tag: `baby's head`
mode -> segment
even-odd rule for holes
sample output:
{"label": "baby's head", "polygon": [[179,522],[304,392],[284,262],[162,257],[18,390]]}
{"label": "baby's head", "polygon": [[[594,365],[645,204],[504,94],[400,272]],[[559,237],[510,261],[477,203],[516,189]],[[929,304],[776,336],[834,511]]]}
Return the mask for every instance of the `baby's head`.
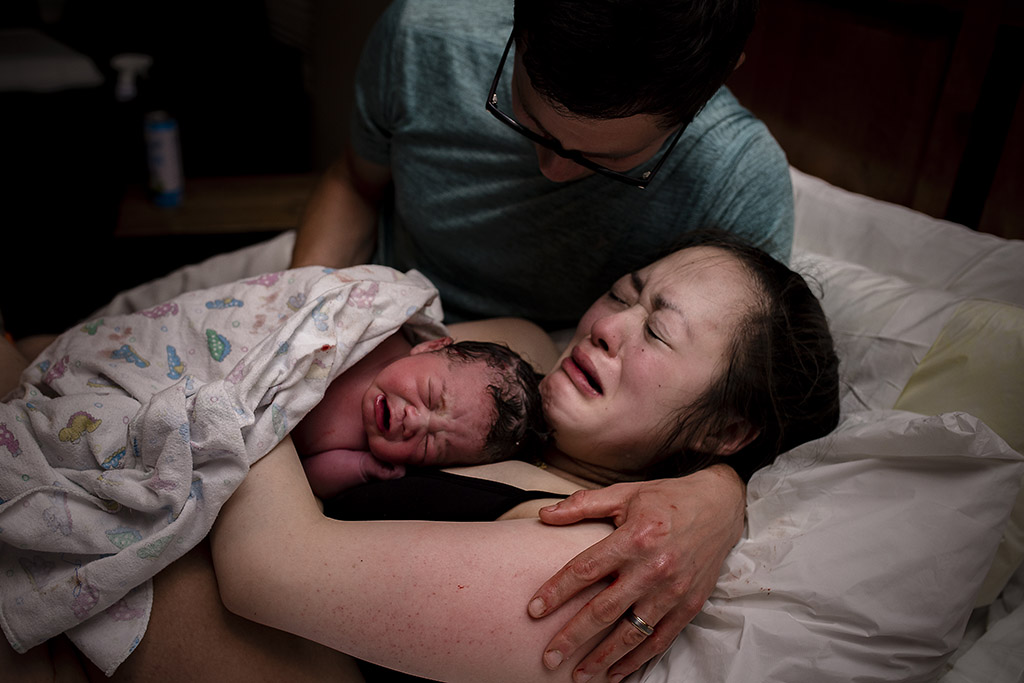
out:
{"label": "baby's head", "polygon": [[378,373],[363,398],[363,419],[371,453],[388,463],[438,466],[480,464],[510,458],[520,451],[528,452],[540,446],[546,431],[538,387],[540,377],[524,359],[502,344],[471,341],[454,343],[449,337],[418,344],[407,356],[394,361]]}

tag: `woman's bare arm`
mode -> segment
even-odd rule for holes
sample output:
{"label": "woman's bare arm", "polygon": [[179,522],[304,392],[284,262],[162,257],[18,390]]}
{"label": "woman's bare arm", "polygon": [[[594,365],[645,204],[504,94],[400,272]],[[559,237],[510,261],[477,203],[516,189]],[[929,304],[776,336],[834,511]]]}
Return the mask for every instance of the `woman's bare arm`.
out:
{"label": "woman's bare arm", "polygon": [[[249,619],[293,633],[364,659],[423,676],[451,681],[516,681],[569,680],[575,664],[548,672],[537,655],[565,620],[531,620],[524,609],[534,590],[572,556],[606,536],[611,527],[591,523],[566,527],[547,527],[534,520],[475,523],[396,522],[342,522],[321,516],[289,438],[258,462],[219,516],[212,535],[214,560],[222,598],[229,609]],[[588,591],[564,607],[567,620],[597,589]]]}

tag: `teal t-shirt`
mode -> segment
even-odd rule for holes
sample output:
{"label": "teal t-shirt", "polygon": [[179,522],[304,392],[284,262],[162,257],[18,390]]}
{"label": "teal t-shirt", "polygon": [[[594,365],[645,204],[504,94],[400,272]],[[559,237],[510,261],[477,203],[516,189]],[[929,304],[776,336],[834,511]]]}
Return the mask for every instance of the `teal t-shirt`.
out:
{"label": "teal t-shirt", "polygon": [[[550,181],[539,172],[533,143],[494,118],[483,106],[512,25],[513,0],[397,0],[386,10],[369,37],[357,73],[352,135],[353,151],[370,161],[391,167],[395,191],[382,211],[377,260],[396,269],[419,269],[439,287],[447,322],[497,316],[523,316],[549,328],[572,327],[590,304],[620,275],[647,264],[651,253],[670,246],[686,231],[712,227],[742,234],[780,258],[788,259],[793,233],[793,204],[787,159],[767,129],[723,87],[687,129],[652,183],[642,190],[596,175],[563,184]],[[499,91],[500,101],[510,102],[511,53]]]}

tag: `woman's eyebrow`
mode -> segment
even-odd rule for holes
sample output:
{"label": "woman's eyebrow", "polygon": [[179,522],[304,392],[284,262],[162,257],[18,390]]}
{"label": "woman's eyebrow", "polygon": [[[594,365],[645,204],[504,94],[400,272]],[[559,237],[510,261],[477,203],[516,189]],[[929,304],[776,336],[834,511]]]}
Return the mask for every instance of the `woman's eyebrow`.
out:
{"label": "woman's eyebrow", "polygon": [[638,271],[634,271],[630,273],[630,281],[633,287],[638,293],[642,291],[645,281]]}
{"label": "woman's eyebrow", "polygon": [[[661,293],[656,293],[652,299],[652,305],[655,310],[663,309],[677,314],[682,317],[683,315],[682,309],[675,303],[664,297]],[[639,272],[635,271],[630,274],[630,281],[638,293],[642,291],[645,284],[645,281]]]}
{"label": "woman's eyebrow", "polygon": [[442,411],[447,402],[448,396],[448,390],[447,377],[443,375],[436,377],[437,383],[434,388],[437,392],[435,399],[434,410]]}

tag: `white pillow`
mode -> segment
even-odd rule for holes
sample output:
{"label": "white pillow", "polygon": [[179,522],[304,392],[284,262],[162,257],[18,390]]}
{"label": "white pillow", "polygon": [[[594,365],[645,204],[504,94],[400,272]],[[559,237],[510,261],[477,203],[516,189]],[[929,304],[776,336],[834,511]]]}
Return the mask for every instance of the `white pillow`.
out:
{"label": "white pillow", "polygon": [[[840,358],[842,412],[894,408],[925,414],[965,411],[981,419],[1019,452],[1024,452],[1024,429],[1020,417],[1020,406],[1024,404],[1024,308],[1010,304],[974,299],[909,283],[899,277],[877,273],[860,265],[808,252],[795,254],[793,267],[818,284]],[[978,596],[978,605],[991,603],[1024,558],[1024,494],[1022,490],[985,586]]]}
{"label": "white pillow", "polygon": [[913,373],[953,314],[962,297],[912,284],[897,277],[878,273],[860,265],[813,253],[796,252],[791,266],[820,288],[823,308],[827,316],[840,359],[841,395],[843,412],[892,408]]}
{"label": "white pillow", "polygon": [[[1024,453],[1024,421],[1021,416],[1024,403],[1024,308],[1000,302],[971,300],[961,303],[905,386],[893,408],[925,414],[935,414],[957,410],[968,412],[982,420],[1019,453]],[[1018,497],[988,578],[978,596],[977,605],[989,605],[1000,593],[1012,574],[1024,560],[1024,489]]]}
{"label": "white pillow", "polygon": [[650,664],[637,680],[649,683],[780,681],[931,681],[960,641],[977,592],[989,567],[1024,472],[1024,459],[977,419],[962,412],[931,417],[896,411],[868,411],[847,416],[834,434],[783,455],[774,465],[755,474],[748,487],[748,531],[729,557],[717,588],[702,613],[688,626],[659,662]]}
{"label": "white pillow", "polygon": [[937,219],[905,207],[853,193],[791,168],[795,210],[794,249],[828,255],[864,265],[877,272],[898,276],[906,281],[972,298],[985,298],[1024,305],[1024,280],[1020,266],[1024,261],[1024,241],[1003,239],[993,235],[978,232],[948,221]]}

